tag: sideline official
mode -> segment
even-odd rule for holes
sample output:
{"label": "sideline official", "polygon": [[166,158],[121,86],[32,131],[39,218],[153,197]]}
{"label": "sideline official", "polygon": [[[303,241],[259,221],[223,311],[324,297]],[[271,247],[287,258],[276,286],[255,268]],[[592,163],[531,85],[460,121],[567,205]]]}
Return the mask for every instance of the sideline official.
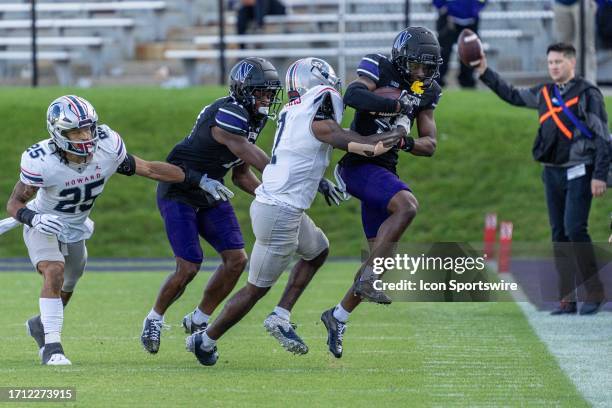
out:
{"label": "sideline official", "polygon": [[572,44],[559,43],[548,46],[547,53],[548,71],[552,81],[530,88],[516,88],[506,82],[493,70],[489,68],[484,53],[478,71],[481,80],[504,101],[516,106],[538,109],[540,126],[532,149],[534,159],[543,164],[542,178],[544,183],[557,270],[559,274],[560,304],[551,314],[573,314],[577,313],[576,298],[576,286],[583,285],[586,295],[579,314],[592,314],[597,312],[604,298],[603,286],[597,274],[596,260],[588,231],[588,219],[592,197],[601,197],[605,192],[610,156],[607,117],[602,93],[593,83],[575,75],[576,51]]}

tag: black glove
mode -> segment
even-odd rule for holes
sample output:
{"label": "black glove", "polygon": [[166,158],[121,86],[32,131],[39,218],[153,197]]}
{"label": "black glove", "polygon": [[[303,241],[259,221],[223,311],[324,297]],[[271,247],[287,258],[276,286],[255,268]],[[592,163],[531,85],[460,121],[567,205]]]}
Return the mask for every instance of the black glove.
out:
{"label": "black glove", "polygon": [[324,196],[328,206],[332,206],[332,203],[339,207],[340,202],[346,200],[344,192],[340,189],[332,182],[326,178],[322,178],[319,183],[318,192]]}

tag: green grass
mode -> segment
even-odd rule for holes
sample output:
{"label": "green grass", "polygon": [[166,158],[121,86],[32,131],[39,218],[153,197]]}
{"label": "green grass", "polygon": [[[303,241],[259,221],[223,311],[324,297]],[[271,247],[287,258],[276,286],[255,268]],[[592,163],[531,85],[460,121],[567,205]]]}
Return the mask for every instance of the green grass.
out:
{"label": "green grass", "polygon": [[318,319],[321,312],[339,301],[357,265],[332,263],[322,269],[295,308],[292,319],[299,324],[299,332],[311,348],[308,355],[296,357],[282,350],[262,327],[262,321],[278,299],[286,279],[286,275],[253,310],[219,342],[220,359],[215,367],[200,367],[193,355],[184,351],[184,335],[177,323],[197,303],[208,274],[201,273],[165,317],[173,329],[163,332],[160,354],[151,357],[141,349],[138,338],[143,317],[149,309],[165,276],[161,273],[91,273],[84,276],[65,314],[63,345],[74,366],[60,368],[40,367],[34,342],[25,333],[23,322],[37,311],[37,300],[41,282],[34,273],[0,273],[0,318],[2,353],[0,360],[0,386],[22,387],[37,386],[76,387],[78,404],[84,406],[228,406],[377,406],[382,402],[391,406],[559,406],[578,407],[587,405],[533,332],[515,303],[397,303],[389,307],[362,305],[353,315],[345,337],[345,355],[339,361],[327,353],[324,330]]}
{"label": "green grass", "polygon": [[[399,168],[400,175],[413,189],[420,203],[420,212],[403,239],[412,242],[458,241],[476,242],[481,240],[485,212],[496,211],[501,219],[514,221],[514,238],[518,241],[547,241],[550,234],[539,165],[531,160],[531,146],[537,127],[537,112],[509,106],[489,92],[449,91],[444,96],[436,112],[439,143],[434,158],[420,158],[410,155],[402,155]],[[190,131],[197,115],[203,106],[225,93],[224,88],[208,87],[179,90],[165,90],[153,88],[72,90],[91,101],[96,107],[101,119],[122,134],[130,152],[150,160],[163,160],[172,147]],[[96,203],[92,216],[97,223],[97,231],[89,245],[91,256],[172,256],[155,203],[155,183],[144,179],[115,176]],[[29,145],[47,137],[44,120],[46,107],[51,100],[68,90],[56,88],[37,89],[4,88],[0,94],[0,120],[3,130],[0,145],[4,156],[0,164],[0,202],[6,200],[17,178],[20,154]],[[332,255],[356,256],[363,239],[358,201],[353,199],[339,208],[328,208],[319,196],[309,212],[330,238]],[[601,241],[607,239],[609,198],[594,200],[591,217],[591,233],[594,240]],[[248,213],[251,197],[232,188],[238,194],[233,200],[248,246],[253,242]],[[26,255],[18,230],[0,237],[0,257]],[[263,133],[260,144],[266,151],[270,150],[274,126],[272,122]],[[612,117],[612,100],[608,99],[608,110]],[[346,116],[347,125],[352,115],[350,108]],[[335,160],[341,156],[341,152],[335,152]]]}

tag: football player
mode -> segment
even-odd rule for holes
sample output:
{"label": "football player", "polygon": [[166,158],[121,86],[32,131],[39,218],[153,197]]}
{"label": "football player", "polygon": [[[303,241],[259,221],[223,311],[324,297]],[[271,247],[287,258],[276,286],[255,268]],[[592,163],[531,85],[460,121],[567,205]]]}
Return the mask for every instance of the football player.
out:
{"label": "football player", "polygon": [[[349,315],[363,299],[388,305],[392,301],[381,291],[374,290],[373,283],[375,278],[371,263],[373,258],[392,255],[393,244],[399,241],[402,235],[417,214],[418,202],[408,185],[397,176],[396,167],[400,151],[419,156],[432,156],[436,148],[436,126],[434,118],[434,110],[441,96],[441,89],[435,80],[441,63],[440,48],[435,35],[425,27],[409,27],[399,33],[394,40],[390,59],[380,54],[365,55],[357,69],[358,78],[348,86],[344,99],[345,104],[357,110],[350,128],[362,135],[372,134],[382,123],[380,117],[392,117],[402,114],[407,115],[412,123],[416,120],[419,138],[405,137],[399,146],[382,155],[375,157],[366,157],[349,152],[339,162],[339,172],[349,194],[361,200],[362,225],[370,248],[370,255],[358,272],[354,283],[337,306],[323,313],[321,319],[327,328],[329,349],[335,357],[340,358],[342,354],[342,341]],[[377,95],[372,92],[379,87],[394,87],[403,91],[399,100],[387,99]]]}
{"label": "football player", "polygon": [[406,124],[391,131],[366,138],[351,130],[345,130],[340,127],[344,108],[340,92],[340,82],[331,66],[320,58],[304,58],[289,66],[286,78],[286,85],[290,101],[280,112],[270,163],[263,172],[262,183],[256,190],[256,197],[250,208],[251,221],[256,240],[251,257],[247,284],[228,301],[220,315],[206,330],[195,333],[187,338],[187,347],[203,365],[214,365],[217,359],[216,341],[247,314],[257,301],[265,295],[288,265],[295,252],[301,257],[293,269],[282,297],[276,308],[264,321],[264,327],[287,350],[296,354],[305,354],[309,349],[295,331],[290,321],[290,312],[305,288],[327,257],[329,244],[325,235],[305,213],[314,199],[334,147],[367,157],[382,154],[400,141],[407,133]]}
{"label": "football player", "polygon": [[199,236],[203,238],[221,255],[222,263],[208,281],[200,304],[190,313],[184,317],[182,324],[187,334],[206,328],[209,317],[234,287],[247,262],[242,233],[232,206],[228,200],[234,194],[223,185],[225,175],[232,169],[232,182],[244,191],[253,195],[260,182],[251,170],[251,165],[261,172],[269,161],[268,157],[255,143],[270,117],[274,115],[280,106],[279,92],[282,88],[276,68],[268,61],[261,58],[246,58],[235,65],[230,72],[230,95],[218,99],[200,112],[191,133],[174,147],[167,158],[168,162],[206,174],[214,185],[207,192],[195,190],[188,185],[160,183],[158,189],[158,207],[165,224],[166,232],[176,260],[176,270],[163,283],[153,307],[144,320],[141,342],[147,352],[154,354],[158,352],[164,315],[171,304],[181,296],[188,284],[199,272],[203,257]]}
{"label": "football player", "polygon": [[71,297],[77,282],[84,271],[87,259],[86,241],[93,234],[93,222],[88,218],[96,199],[102,192],[109,178],[115,173],[131,176],[135,174],[157,180],[169,182],[187,182],[196,188],[201,180],[193,173],[187,178],[182,168],[166,163],[145,161],[128,153],[120,135],[105,125],[98,125],[98,116],[93,106],[85,99],[69,94],[53,101],[47,111],[47,129],[51,137],[28,148],[22,155],[20,179],[15,186],[7,204],[8,213],[24,225],[23,236],[33,265],[44,278],[39,301],[40,314],[25,322],[29,333],[37,342],[43,365],[71,365],[70,360],[65,356],[61,343],[61,332],[63,324],[63,309]]}

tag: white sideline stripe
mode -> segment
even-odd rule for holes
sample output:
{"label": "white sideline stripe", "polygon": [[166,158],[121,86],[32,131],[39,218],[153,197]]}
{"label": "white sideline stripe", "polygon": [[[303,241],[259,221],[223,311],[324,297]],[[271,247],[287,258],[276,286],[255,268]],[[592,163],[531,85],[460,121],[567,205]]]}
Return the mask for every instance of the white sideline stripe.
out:
{"label": "white sideline stripe", "polygon": [[[516,303],[521,308],[529,323],[538,336],[558,362],[562,370],[575,385],[577,389],[587,401],[595,407],[609,407],[612,399],[612,314],[608,312],[601,312],[594,316],[551,316],[548,311],[539,311],[531,303],[524,301],[524,294],[520,293]],[[514,281],[511,276],[506,276],[505,281]]]}

